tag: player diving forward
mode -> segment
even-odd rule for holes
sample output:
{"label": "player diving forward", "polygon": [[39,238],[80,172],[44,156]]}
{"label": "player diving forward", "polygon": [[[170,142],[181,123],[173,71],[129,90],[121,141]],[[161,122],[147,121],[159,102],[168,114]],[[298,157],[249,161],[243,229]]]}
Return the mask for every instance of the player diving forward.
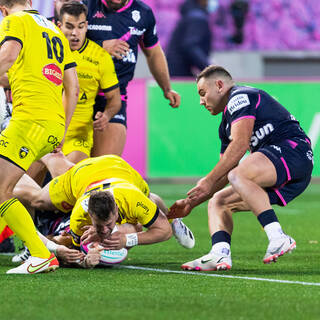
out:
{"label": "player diving forward", "polygon": [[[41,210],[54,210],[58,209],[63,212],[68,212],[72,209],[70,220],[70,232],[73,238],[73,245],[79,249],[81,240],[85,242],[98,241],[108,249],[115,249],[128,248],[138,245],[150,244],[168,240],[173,233],[181,245],[188,248],[193,248],[195,241],[192,233],[180,219],[176,219],[170,224],[166,216],[167,209],[160,197],[151,193],[147,184],[139,174],[131,166],[118,156],[112,155],[86,159],[73,166],[60,154],[50,154],[43,159],[52,175],[56,177],[42,189],[31,179],[25,175],[19,182],[15,189],[15,195],[25,203]],[[148,230],[128,234],[121,232],[125,223],[144,226]],[[111,234],[117,222],[119,226],[119,231]],[[93,225],[88,230],[84,231],[86,225]]]}

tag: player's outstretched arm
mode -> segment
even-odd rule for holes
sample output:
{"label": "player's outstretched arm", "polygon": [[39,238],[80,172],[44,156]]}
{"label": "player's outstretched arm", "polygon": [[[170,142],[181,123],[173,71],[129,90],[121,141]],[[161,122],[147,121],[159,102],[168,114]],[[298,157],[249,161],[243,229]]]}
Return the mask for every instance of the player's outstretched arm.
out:
{"label": "player's outstretched arm", "polygon": [[181,98],[179,94],[173,90],[171,88],[170,80],[167,62],[165,55],[160,45],[159,44],[154,47],[150,48],[142,48],[143,51],[146,57],[147,61],[150,71],[160,87],[163,91],[165,98],[169,100],[169,103],[171,107],[175,108],[179,107]]}
{"label": "player's outstretched arm", "polygon": [[158,216],[151,226],[149,226],[147,230],[137,233],[123,234],[119,232],[113,233],[111,237],[102,241],[101,244],[107,249],[118,250],[125,247],[130,248],[136,245],[143,245],[156,243],[168,240],[172,235],[172,229],[169,223],[167,218],[164,213],[160,211]]}
{"label": "player's outstretched arm", "polygon": [[21,44],[17,41],[13,40],[9,40],[5,42],[4,42],[0,49],[0,76],[3,76],[10,68],[13,65],[17,58],[22,48]]}

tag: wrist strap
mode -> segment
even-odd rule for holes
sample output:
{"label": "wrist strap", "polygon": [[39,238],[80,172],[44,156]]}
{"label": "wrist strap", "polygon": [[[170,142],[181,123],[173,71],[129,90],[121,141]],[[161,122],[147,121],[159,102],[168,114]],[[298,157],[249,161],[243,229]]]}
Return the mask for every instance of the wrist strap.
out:
{"label": "wrist strap", "polygon": [[138,245],[138,237],[137,233],[129,233],[131,234],[126,234],[126,247],[130,247],[128,248]]}
{"label": "wrist strap", "polygon": [[56,254],[56,253],[58,246],[56,243],[50,240],[48,240],[46,244],[47,249],[51,252],[55,254]]}

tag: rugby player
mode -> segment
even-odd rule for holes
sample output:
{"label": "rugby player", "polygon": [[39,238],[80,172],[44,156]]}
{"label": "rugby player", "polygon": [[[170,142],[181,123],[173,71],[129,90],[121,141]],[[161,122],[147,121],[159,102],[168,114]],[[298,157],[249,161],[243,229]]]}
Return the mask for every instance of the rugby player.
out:
{"label": "rugby player", "polygon": [[[181,217],[187,215],[196,206],[206,200],[210,199],[208,207],[209,227],[212,240],[212,248],[210,253],[198,259],[182,264],[182,269],[207,271],[230,269],[232,265],[230,247],[233,224],[232,213],[242,211],[252,211],[266,232],[269,242],[263,262],[268,263],[277,261],[278,257],[295,249],[296,243],[293,238],[285,234],[271,205],[277,205],[284,206],[304,191],[310,182],[313,165],[313,154],[309,139],[300,126],[298,121],[277,101],[267,93],[262,90],[250,87],[236,85],[228,71],[221,67],[212,65],[206,68],[198,75],[197,82],[198,92],[200,96],[200,105],[204,106],[213,116],[222,113],[222,119],[219,129],[219,135],[221,142],[221,156],[220,160],[211,172],[199,181],[196,186],[189,191],[186,199],[178,200],[171,208],[170,217]],[[248,149],[252,152],[244,160],[240,161]],[[223,189],[229,181],[230,186]]]}
{"label": "rugby player", "polygon": [[[85,235],[82,240],[90,242],[99,240],[107,249],[113,249],[160,242],[169,239],[173,232],[178,242],[186,248],[193,248],[195,241],[192,233],[179,218],[174,220],[171,226],[166,216],[168,210],[163,201],[160,197],[150,192],[149,187],[137,171],[122,159],[115,155],[104,156],[86,159],[73,166],[62,154],[50,154],[42,159],[54,178],[51,182],[42,189],[26,174],[19,182],[14,191],[15,195],[25,203],[39,210],[59,210],[66,213],[72,211],[70,219],[70,232],[73,238],[73,245],[79,249],[81,237]],[[144,226],[148,230],[128,235],[124,230],[128,230],[126,224]],[[116,223],[120,224],[118,231],[111,235]],[[86,225],[92,225],[87,231],[83,230]],[[94,200],[90,200],[93,194],[95,194]],[[92,206],[90,210],[90,201]]]}
{"label": "rugby player", "polygon": [[[31,217],[19,200],[13,197],[13,188],[19,179],[34,161],[57,148],[63,138],[76,104],[78,96],[78,83],[74,60],[71,53],[68,42],[60,30],[53,24],[31,7],[29,0],[0,0],[0,11],[4,17],[0,26],[0,77],[7,72],[13,98],[13,116],[7,128],[0,134],[0,216],[6,223],[28,247],[32,255],[24,264],[7,272],[30,274],[53,270],[58,267],[58,261],[48,250],[44,245],[37,234]],[[64,87],[65,104],[62,103],[62,87]]]}
{"label": "rugby player", "polygon": [[[87,13],[87,7],[83,4],[77,1],[69,1],[60,7],[60,17],[57,23],[58,26],[69,41],[73,56],[77,64],[77,71],[80,88],[79,99],[66,135],[62,150],[69,160],[74,163],[89,157],[93,144],[93,128],[98,131],[102,131],[107,127],[109,120],[121,109],[121,100],[118,80],[115,71],[114,64],[110,55],[98,45],[92,41],[86,38],[87,27],[88,23],[86,19]],[[99,89],[102,91],[107,102],[103,112],[99,111],[96,115],[96,119],[93,123],[93,106]]]}
{"label": "rugby player", "polygon": [[[127,118],[126,112],[127,102],[127,88],[128,84],[133,78],[138,56],[138,46],[140,46],[146,57],[150,71],[162,90],[165,98],[169,100],[170,105],[174,108],[178,107],[180,103],[180,96],[171,87],[166,59],[158,39],[154,15],[150,7],[146,4],[139,0],[92,0],[88,1],[82,1],[88,5],[88,38],[94,41],[101,46],[114,57],[115,66],[120,85],[120,90],[122,101],[122,105],[121,109],[110,121],[106,129],[102,131],[94,130],[94,145],[92,156],[98,156],[106,154],[114,154],[121,155],[125,146]],[[96,101],[95,111],[103,111],[105,106],[105,97],[101,92]]]}

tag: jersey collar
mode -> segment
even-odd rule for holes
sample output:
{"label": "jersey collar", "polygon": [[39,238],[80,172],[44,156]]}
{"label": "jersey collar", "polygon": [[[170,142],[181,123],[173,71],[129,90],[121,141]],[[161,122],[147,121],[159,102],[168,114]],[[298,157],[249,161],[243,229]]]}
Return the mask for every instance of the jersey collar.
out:
{"label": "jersey collar", "polygon": [[[134,0],[129,0],[127,4],[123,7],[116,11],[114,12],[118,13],[122,12],[129,8],[132,5],[133,1]],[[109,8],[107,3],[106,0],[101,0],[102,3],[108,8]]]}
{"label": "jersey collar", "polygon": [[81,53],[85,50],[88,45],[89,41],[88,38],[86,38],[82,46],[77,50],[80,54]]}
{"label": "jersey collar", "polygon": [[32,9],[28,10],[22,10],[25,12],[35,14],[39,14],[38,10]]}

